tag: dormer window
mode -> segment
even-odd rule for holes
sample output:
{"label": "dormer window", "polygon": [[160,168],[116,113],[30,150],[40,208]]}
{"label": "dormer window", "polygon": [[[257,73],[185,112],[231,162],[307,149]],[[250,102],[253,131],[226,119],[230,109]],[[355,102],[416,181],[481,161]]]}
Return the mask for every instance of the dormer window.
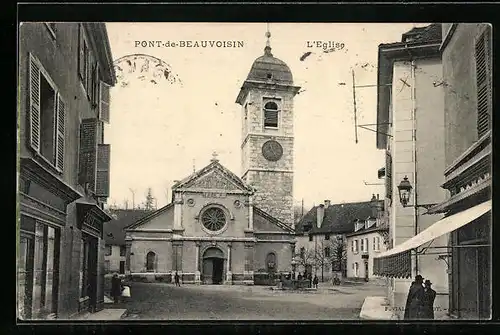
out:
{"label": "dormer window", "polygon": [[275,102],[271,101],[270,101],[265,104],[264,109],[264,127],[273,128],[278,128],[278,110],[279,112],[278,106]]}

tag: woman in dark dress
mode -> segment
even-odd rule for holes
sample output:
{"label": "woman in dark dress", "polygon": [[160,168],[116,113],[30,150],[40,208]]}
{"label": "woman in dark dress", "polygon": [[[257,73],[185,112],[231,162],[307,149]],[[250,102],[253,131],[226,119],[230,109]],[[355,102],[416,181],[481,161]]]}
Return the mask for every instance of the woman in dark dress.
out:
{"label": "woman in dark dress", "polygon": [[432,282],[431,284],[430,280],[425,280],[424,286],[424,290],[422,308],[420,315],[420,318],[425,319],[434,319],[434,302],[436,295],[436,291],[431,288]]}
{"label": "woman in dark dress", "polygon": [[420,315],[421,308],[423,301],[424,289],[422,284],[423,282],[423,278],[421,275],[417,275],[414,282],[411,284],[408,295],[404,315],[404,319],[418,319]]}
{"label": "woman in dark dress", "polygon": [[118,303],[121,295],[122,287],[121,279],[119,278],[118,274],[115,273],[112,278],[111,293],[115,303]]}

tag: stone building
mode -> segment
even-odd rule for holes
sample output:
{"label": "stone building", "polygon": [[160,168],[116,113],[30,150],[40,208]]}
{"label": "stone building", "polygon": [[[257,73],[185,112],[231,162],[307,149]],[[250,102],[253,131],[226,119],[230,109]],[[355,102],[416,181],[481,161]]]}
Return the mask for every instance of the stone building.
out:
{"label": "stone building", "polygon": [[273,56],[268,42],[263,55],[255,60],[236,100],[242,107],[242,174],[241,178],[224,167],[215,156],[210,164],[175,184],[172,189],[173,202],[136,222],[126,229],[127,256],[127,271],[134,277],[154,278],[169,281],[177,271],[184,282],[215,284],[255,284],[260,275],[279,272],[290,271],[294,249],[293,206],[293,99],[299,88],[293,85],[292,73],[286,64]]}
{"label": "stone building", "polygon": [[297,255],[295,259],[296,271],[302,273],[306,271],[317,275],[320,281],[327,281],[335,277],[344,278],[348,275],[348,253],[347,234],[354,232],[357,223],[362,222],[371,217],[377,218],[383,203],[375,197],[371,201],[334,204],[329,200],[325,200],[323,204],[313,207],[299,222],[295,228],[297,242],[296,247]]}
{"label": "stone building", "polygon": [[[378,71],[377,118],[378,123],[377,148],[385,151],[386,156],[385,177],[386,183],[385,208],[389,221],[389,232],[388,251],[374,256],[386,261],[375,263],[374,274],[389,278],[388,299],[395,312],[395,317],[402,318],[409,287],[415,275],[419,274],[433,282],[433,287],[437,293],[435,303],[437,319],[446,314],[447,309],[448,279],[446,263],[436,258],[435,251],[427,250],[424,245],[421,249],[406,248],[408,242],[420,233],[440,220],[443,215],[427,215],[427,207],[445,199],[445,193],[439,186],[443,179],[440,169],[444,168],[444,139],[443,132],[445,127],[442,76],[442,66],[439,48],[441,41],[441,25],[437,23],[424,27],[414,28],[402,35],[401,41],[379,45],[378,53],[379,65]],[[412,198],[405,204],[401,200],[397,185],[406,180],[412,187]],[[441,248],[447,245],[447,236],[437,236],[432,243],[432,247]]]}
{"label": "stone building", "polygon": [[126,254],[125,233],[124,229],[128,226],[150,213],[151,211],[139,209],[108,209],[110,214],[114,218],[106,224],[104,228],[105,252],[104,264],[105,272],[106,274],[113,273],[125,274]]}
{"label": "stone building", "polygon": [[449,265],[449,313],[451,318],[488,320],[491,316],[492,288],[492,240],[491,233],[492,225],[491,206],[492,190],[491,186],[492,138],[493,91],[492,78],[492,27],[488,24],[443,24],[443,41],[441,46],[443,63],[445,122],[448,126],[444,133],[446,166],[441,171],[445,179],[441,186],[449,194],[445,200],[429,210],[429,213],[444,213],[450,235],[447,252],[442,253],[443,260]]}
{"label": "stone building", "polygon": [[358,219],[355,223],[354,232],[346,234],[347,254],[347,277],[356,279],[361,278],[367,281],[377,278],[373,273],[373,258],[378,254],[385,251],[387,246],[386,241],[388,233],[388,225],[386,224],[383,209],[384,203],[373,195],[371,202],[371,206],[373,210],[371,215],[363,219]]}
{"label": "stone building", "polygon": [[111,219],[103,210],[103,205],[109,193],[109,164],[110,146],[104,143],[103,122],[109,122],[109,89],[115,82],[112,58],[105,25],[100,23],[21,23],[19,30],[19,87],[18,120],[20,161],[18,175],[18,195],[19,203],[18,230],[19,234],[18,247],[17,296],[19,317],[23,319],[68,318],[84,312],[92,312],[102,309],[104,301],[104,254],[103,225]]}

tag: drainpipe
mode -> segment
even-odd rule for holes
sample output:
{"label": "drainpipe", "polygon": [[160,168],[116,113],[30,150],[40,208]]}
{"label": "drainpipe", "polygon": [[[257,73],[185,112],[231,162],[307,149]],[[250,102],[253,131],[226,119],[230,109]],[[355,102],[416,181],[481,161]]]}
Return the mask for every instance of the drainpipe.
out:
{"label": "drainpipe", "polygon": [[[416,134],[417,129],[416,114],[416,89],[415,66],[415,62],[412,58],[411,63],[411,76],[412,84],[411,90],[412,112],[412,140],[414,168],[414,227],[414,235],[418,235],[418,214],[419,216],[418,207],[418,193],[417,170],[417,157]],[[416,249],[414,251],[414,276],[418,275],[418,257]]]}

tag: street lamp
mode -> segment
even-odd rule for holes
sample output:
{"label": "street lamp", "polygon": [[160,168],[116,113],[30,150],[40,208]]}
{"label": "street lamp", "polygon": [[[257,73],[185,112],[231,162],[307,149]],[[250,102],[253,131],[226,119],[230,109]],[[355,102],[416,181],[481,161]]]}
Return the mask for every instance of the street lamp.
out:
{"label": "street lamp", "polygon": [[401,203],[403,207],[410,207],[418,208],[420,207],[428,209],[436,205],[437,204],[417,204],[415,198],[415,203],[412,207],[412,205],[408,205],[410,201],[411,192],[413,188],[410,182],[409,181],[407,176],[405,176],[398,186],[399,198]]}

